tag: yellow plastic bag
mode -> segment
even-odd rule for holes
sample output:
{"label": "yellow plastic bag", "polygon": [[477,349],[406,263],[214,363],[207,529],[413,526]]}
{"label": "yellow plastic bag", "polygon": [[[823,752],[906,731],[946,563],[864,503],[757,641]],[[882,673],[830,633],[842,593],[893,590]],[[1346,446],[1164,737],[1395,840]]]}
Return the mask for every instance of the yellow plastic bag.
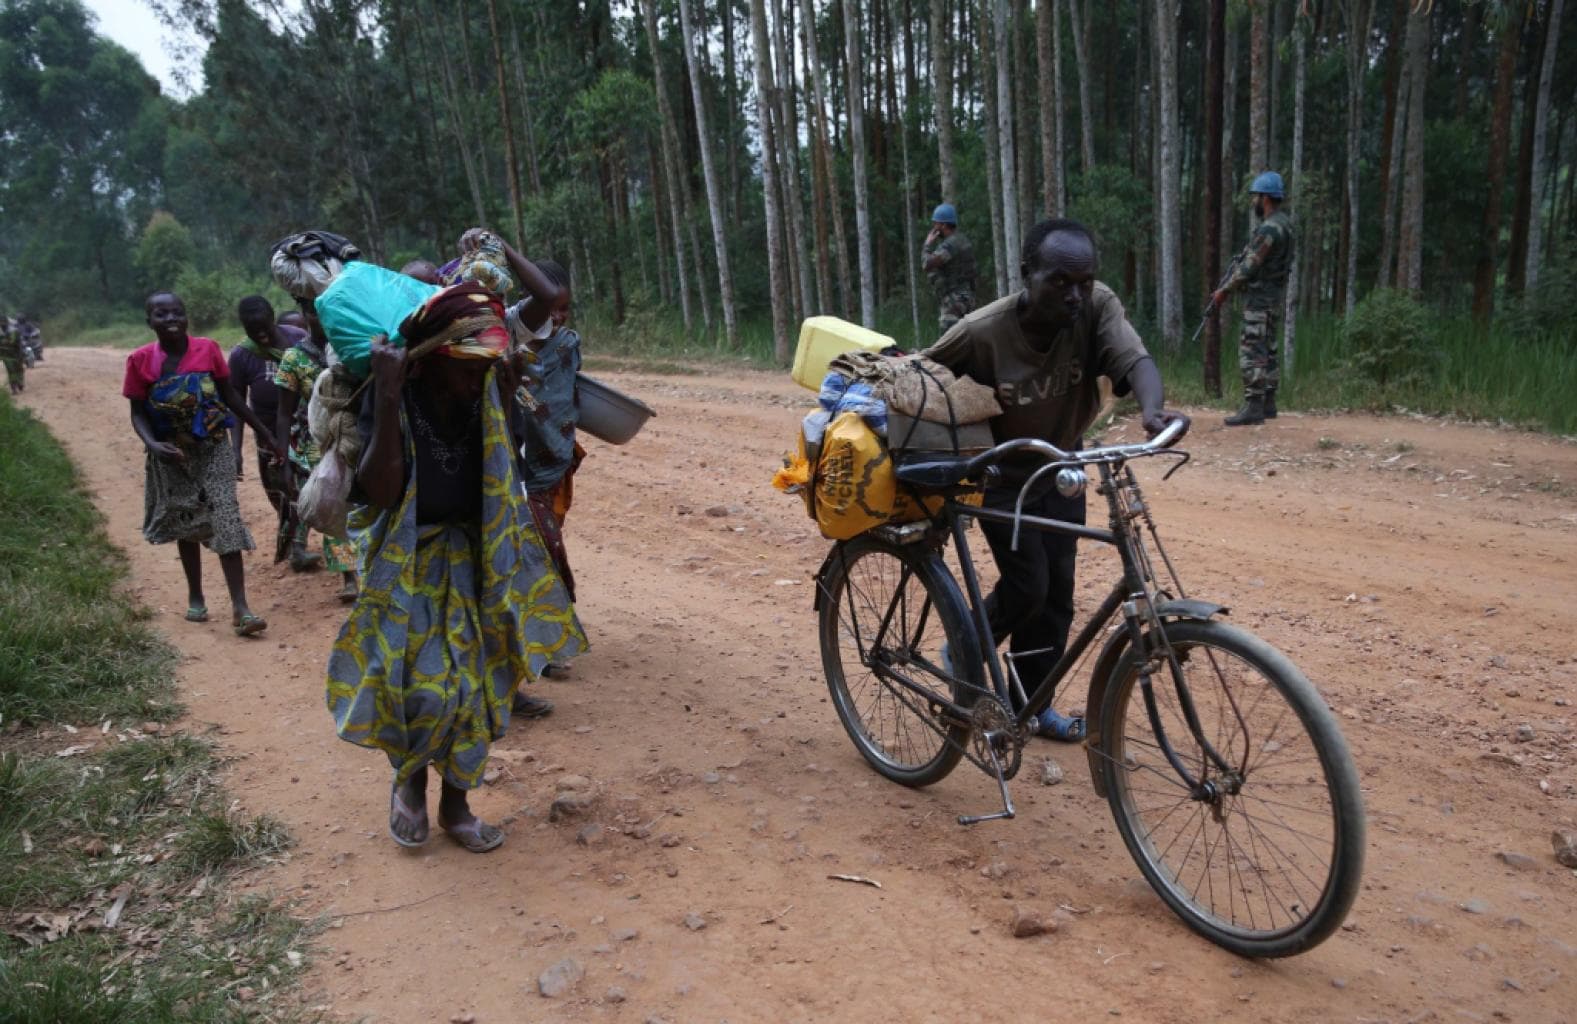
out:
{"label": "yellow plastic bag", "polygon": [[[814,493],[813,512],[824,537],[844,541],[886,522],[906,523],[924,517],[929,511],[898,485],[891,457],[883,440],[871,430],[857,412],[846,412],[832,419],[823,438],[812,481]],[[929,501],[932,510],[940,507],[940,497]]]}

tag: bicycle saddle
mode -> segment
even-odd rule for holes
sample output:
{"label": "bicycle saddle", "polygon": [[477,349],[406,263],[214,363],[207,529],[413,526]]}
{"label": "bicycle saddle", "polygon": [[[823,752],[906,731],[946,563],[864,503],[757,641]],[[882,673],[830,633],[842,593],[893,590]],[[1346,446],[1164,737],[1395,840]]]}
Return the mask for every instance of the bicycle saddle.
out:
{"label": "bicycle saddle", "polygon": [[953,457],[937,457],[905,463],[896,467],[896,476],[899,481],[917,489],[939,490],[957,486],[967,478],[972,459],[967,456]]}

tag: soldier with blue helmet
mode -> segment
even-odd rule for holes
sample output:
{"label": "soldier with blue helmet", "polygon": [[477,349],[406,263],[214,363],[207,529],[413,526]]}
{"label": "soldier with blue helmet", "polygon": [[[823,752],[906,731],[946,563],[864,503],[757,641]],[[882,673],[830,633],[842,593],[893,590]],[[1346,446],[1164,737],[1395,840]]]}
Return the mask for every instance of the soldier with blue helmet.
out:
{"label": "soldier with blue helmet", "polygon": [[926,237],[922,250],[922,267],[937,295],[939,306],[938,323],[942,334],[975,308],[976,266],[970,242],[958,229],[958,219],[955,207],[949,203],[941,203],[933,212],[931,229]]}
{"label": "soldier with blue helmet", "polygon": [[1254,212],[1261,222],[1241,254],[1234,262],[1234,269],[1225,284],[1212,296],[1212,302],[1220,307],[1234,291],[1244,292],[1244,311],[1239,346],[1239,359],[1244,395],[1243,407],[1224,421],[1227,426],[1254,425],[1277,417],[1275,398],[1279,382],[1279,369],[1276,357],[1276,333],[1283,312],[1286,283],[1291,269],[1294,235],[1291,218],[1284,209],[1285,189],[1281,175],[1271,170],[1257,176],[1251,186]]}

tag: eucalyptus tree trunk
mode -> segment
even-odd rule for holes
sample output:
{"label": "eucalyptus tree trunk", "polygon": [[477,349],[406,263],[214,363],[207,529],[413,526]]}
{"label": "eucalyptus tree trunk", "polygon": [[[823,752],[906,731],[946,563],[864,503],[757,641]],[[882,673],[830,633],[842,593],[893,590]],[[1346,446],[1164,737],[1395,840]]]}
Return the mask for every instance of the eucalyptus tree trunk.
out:
{"label": "eucalyptus tree trunk", "polygon": [[[1303,172],[1307,49],[1306,34],[1298,16],[1294,18],[1293,28],[1294,44],[1294,118],[1291,181],[1292,198],[1308,194],[1302,189],[1301,176]],[[1285,301],[1285,312],[1283,320],[1283,375],[1290,381],[1294,372],[1296,348],[1296,324],[1299,308],[1301,273],[1299,251],[1306,248],[1313,250],[1308,240],[1294,245]],[[1305,219],[1302,229],[1307,233],[1313,226]],[[1292,208],[1295,217],[1300,211],[1295,203]]]}
{"label": "eucalyptus tree trunk", "polygon": [[1506,21],[1500,32],[1493,111],[1490,121],[1490,142],[1486,177],[1488,189],[1480,239],[1480,250],[1475,268],[1472,313],[1479,325],[1487,325],[1493,309],[1496,272],[1499,260],[1499,237],[1501,232],[1507,156],[1517,53],[1520,38],[1522,2],[1509,2]]}
{"label": "eucalyptus tree trunk", "polygon": [[781,115],[780,154],[783,158],[784,192],[790,238],[797,265],[799,286],[799,303],[798,312],[800,319],[808,318],[822,301],[815,293],[809,253],[799,166],[799,138],[792,52],[787,45],[783,0],[773,0],[772,42],[776,61],[778,105]]}
{"label": "eucalyptus tree trunk", "polygon": [[[703,174],[708,203],[719,281],[719,293],[726,345],[731,350],[738,348],[737,318],[732,273],[726,236],[726,223],[723,213],[723,197],[713,154],[698,57],[695,50],[691,26],[688,0],[679,0],[683,49],[690,80]],[[653,0],[647,0],[648,11]]]}
{"label": "eucalyptus tree trunk", "polygon": [[800,0],[802,13],[801,26],[808,59],[808,69],[813,85],[816,130],[821,153],[822,171],[827,188],[829,213],[838,283],[838,310],[845,319],[851,316],[853,304],[850,290],[853,274],[849,260],[840,184],[836,166],[833,161],[829,127],[830,108],[826,93],[825,73],[820,59],[816,31],[815,0]]}
{"label": "eucalyptus tree trunk", "polygon": [[525,226],[520,185],[520,169],[515,140],[514,123],[511,108],[496,0],[487,0],[487,7],[499,105],[505,144],[505,159],[514,229],[515,246],[525,246]]}
{"label": "eucalyptus tree trunk", "polygon": [[1256,175],[1268,169],[1268,143],[1270,42],[1268,0],[1250,0],[1251,19],[1250,40],[1249,172]]}
{"label": "eucalyptus tree trunk", "polygon": [[1239,179],[1235,169],[1234,144],[1236,121],[1239,54],[1239,31],[1232,18],[1230,4],[1224,22],[1223,65],[1223,121],[1221,141],[1222,195],[1220,215],[1223,244],[1230,249],[1234,242],[1233,222],[1239,187]]}
{"label": "eucalyptus tree trunk", "polygon": [[1054,28],[1058,15],[1058,0],[1036,0],[1036,38],[1038,73],[1038,108],[1041,143],[1042,181],[1042,199],[1047,217],[1059,217],[1063,215],[1064,184],[1063,179],[1060,62],[1060,32]]}
{"label": "eucalyptus tree trunk", "polygon": [[1180,347],[1182,328],[1180,257],[1180,153],[1177,63],[1177,0],[1154,0],[1159,114],[1158,118],[1160,217],[1160,322],[1164,346],[1173,351]]}
{"label": "eucalyptus tree trunk", "polygon": [[[477,225],[486,224],[487,218],[474,159],[474,149],[467,137],[457,98],[453,67],[441,31],[432,30],[438,37],[438,47],[441,91],[451,131],[472,199]],[[426,17],[417,17],[418,32],[423,36],[423,48],[431,54],[431,48],[427,41]]]}
{"label": "eucalyptus tree trunk", "polygon": [[[1559,41],[1564,0],[1551,0],[1545,31],[1545,43],[1536,102],[1532,165],[1534,199],[1528,228],[1525,287],[1530,293],[1536,287],[1541,269],[1544,209],[1554,189],[1557,175],[1544,173],[1547,160],[1550,93]],[[1558,159],[1561,133],[1557,131],[1555,147]]]}
{"label": "eucalyptus tree trunk", "polygon": [[818,69],[810,59],[806,30],[807,19],[802,16],[797,19],[799,29],[800,57],[805,69],[806,84],[803,89],[807,136],[809,144],[811,197],[810,211],[814,235],[815,257],[813,261],[819,299],[818,313],[828,312],[835,304],[830,261],[831,245],[827,213],[828,199],[828,160],[814,84]]}
{"label": "eucalyptus tree trunk", "polygon": [[761,137],[763,192],[768,250],[769,286],[773,325],[774,359],[781,364],[787,364],[789,357],[789,304],[786,259],[783,249],[783,233],[779,206],[778,161],[772,123],[769,53],[764,0],[750,0],[753,57],[758,125]]}
{"label": "eucalyptus tree trunk", "polygon": [[534,119],[528,93],[520,44],[520,32],[512,14],[510,37],[512,53],[512,65],[525,133],[526,153],[526,165],[533,195],[540,196],[543,190],[535,134]]}
{"label": "eucalyptus tree trunk", "polygon": [[1021,226],[1019,218],[1017,171],[1014,147],[1014,111],[1011,72],[1010,34],[1012,30],[1008,0],[993,0],[993,14],[997,100],[998,150],[1000,165],[1004,254],[1007,262],[1007,290],[1016,293],[1022,285],[1018,256],[1020,248]]}
{"label": "eucalyptus tree trunk", "polygon": [[1013,0],[1008,22],[1012,43],[1012,71],[1015,144],[1018,221],[1020,236],[1034,223],[1037,194],[1034,184],[1036,158],[1034,140],[1036,132],[1033,75],[1027,50],[1030,31],[1028,0]]}
{"label": "eucalyptus tree trunk", "polygon": [[672,108],[659,48],[659,39],[655,14],[655,0],[639,0],[653,67],[654,82],[660,122],[659,139],[668,194],[668,202],[676,271],[676,286],[679,297],[684,328],[687,335],[693,331],[694,320],[687,269],[683,221],[685,213],[682,191],[684,187],[678,151],[675,116]]}
{"label": "eucalyptus tree trunk", "polygon": [[931,0],[930,15],[930,34],[932,77],[942,203],[957,203],[957,179],[954,158],[952,90],[953,91],[951,28],[947,14],[949,0]]}
{"label": "eucalyptus tree trunk", "polygon": [[1424,135],[1425,99],[1430,47],[1430,12],[1425,6],[1408,16],[1406,40],[1407,109],[1404,181],[1397,259],[1396,286],[1417,295],[1422,289],[1422,248],[1425,175]]}
{"label": "eucalyptus tree trunk", "polygon": [[[906,88],[899,131],[904,203],[904,259],[911,316],[914,347],[920,345],[920,320],[916,263],[918,256],[914,230],[918,215],[915,208],[914,186],[909,149],[909,133],[911,128],[914,99],[913,91]],[[890,8],[895,31],[889,45],[896,48],[900,45],[897,39],[901,12],[895,3]],[[909,55],[905,53],[906,64]]]}
{"label": "eucalyptus tree trunk", "polygon": [[1089,85],[1090,73],[1090,58],[1088,52],[1087,20],[1089,12],[1086,0],[1069,0],[1069,6],[1074,42],[1080,100],[1082,169],[1087,175],[1095,164],[1093,121]]}
{"label": "eucalyptus tree trunk", "polygon": [[992,230],[992,246],[995,284],[997,297],[1008,294],[1007,262],[1008,258],[1004,245],[1005,238],[1003,225],[1001,165],[997,155],[1000,149],[997,92],[994,86],[994,35],[991,12],[995,0],[980,0],[977,10],[980,43],[975,50],[981,68],[982,94],[984,107],[985,153],[988,204]]}
{"label": "eucalyptus tree trunk", "polygon": [[[1216,281],[1221,273],[1221,199],[1221,157],[1224,24],[1227,0],[1208,0],[1206,40],[1205,133],[1206,156],[1204,214],[1205,237],[1204,248],[1205,276],[1210,283]],[[1203,381],[1207,394],[1213,397],[1221,396],[1220,356],[1221,324],[1220,310],[1216,310],[1205,323]]]}
{"label": "eucalyptus tree trunk", "polygon": [[1367,69],[1367,45],[1371,24],[1373,0],[1349,0],[1347,10],[1348,14],[1346,60],[1348,103],[1346,127],[1347,142],[1346,195],[1348,225],[1344,293],[1344,313],[1350,315],[1356,303],[1358,287],[1357,276],[1357,260],[1360,221],[1359,182],[1364,77]]}
{"label": "eucalyptus tree trunk", "polygon": [[[1404,67],[1398,74],[1394,98],[1396,109],[1392,116],[1390,144],[1381,167],[1381,178],[1383,190],[1382,240],[1378,268],[1375,278],[1376,287],[1402,286],[1396,271],[1397,212],[1401,204],[1402,166],[1411,76]],[[1405,65],[1412,29],[1407,18],[1407,38],[1402,48],[1404,55],[1399,62]]]}
{"label": "eucalyptus tree trunk", "polygon": [[[852,153],[859,275],[861,322],[866,328],[874,328],[876,323],[876,301],[868,202],[867,157],[865,142],[862,77],[862,57],[860,45],[859,16],[855,6],[858,0],[842,0],[842,10],[846,41],[846,74],[850,136],[850,148]],[[758,5],[762,0],[753,0]]]}

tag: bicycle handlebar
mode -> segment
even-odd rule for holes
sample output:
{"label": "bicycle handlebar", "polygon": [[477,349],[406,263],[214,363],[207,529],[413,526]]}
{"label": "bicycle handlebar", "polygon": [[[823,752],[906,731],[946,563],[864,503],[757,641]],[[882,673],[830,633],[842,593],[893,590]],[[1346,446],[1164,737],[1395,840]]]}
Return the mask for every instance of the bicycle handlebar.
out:
{"label": "bicycle handlebar", "polygon": [[1071,452],[1065,451],[1043,440],[1028,438],[1013,439],[996,446],[970,460],[968,476],[975,477],[1008,455],[1020,452],[1032,452],[1046,456],[1049,464],[1064,463],[1071,465],[1082,465],[1119,461],[1156,454],[1173,446],[1184,437],[1190,428],[1192,422],[1185,416],[1179,416],[1153,438],[1143,442],[1105,446]]}

